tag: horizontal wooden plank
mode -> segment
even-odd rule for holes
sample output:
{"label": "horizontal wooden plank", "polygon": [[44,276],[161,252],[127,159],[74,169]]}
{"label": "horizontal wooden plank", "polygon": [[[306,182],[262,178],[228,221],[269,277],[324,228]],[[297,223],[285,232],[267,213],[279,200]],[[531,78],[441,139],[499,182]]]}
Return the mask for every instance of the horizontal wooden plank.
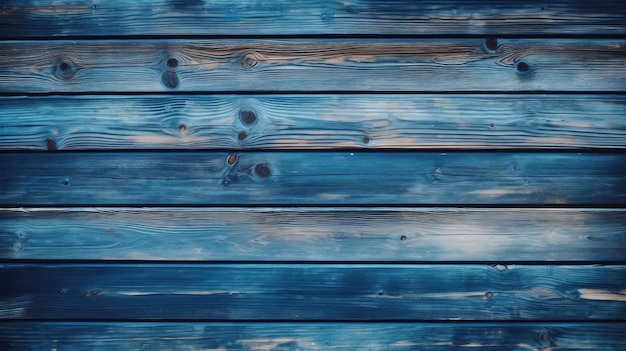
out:
{"label": "horizontal wooden plank", "polygon": [[626,309],[626,266],[505,265],[400,265],[239,264],[3,264],[0,268],[0,281],[10,283],[0,287],[0,319],[118,320],[122,319],[247,320],[534,320],[602,320],[623,319]]}
{"label": "horizontal wooden plank", "polygon": [[119,260],[234,261],[455,261],[626,261],[626,209],[484,209],[422,208],[113,208],[17,208],[0,210],[0,259]]}
{"label": "horizontal wooden plank", "polygon": [[436,351],[449,351],[470,348],[475,351],[570,350],[619,351],[626,348],[626,325],[622,323],[508,323],[496,324],[487,322],[454,324],[444,323],[311,323],[307,322],[293,323],[213,323],[191,322],[182,323],[146,322],[129,323],[122,322],[3,322],[0,331],[0,347],[6,350],[48,350],[53,349],[90,350],[148,350],[157,349],[180,350],[323,350],[327,349],[351,351],[378,350],[406,351],[420,349]]}
{"label": "horizontal wooden plank", "polygon": [[587,1],[571,0],[554,2],[534,1],[443,1],[431,0],[416,2],[403,0],[387,1],[354,0],[349,2],[334,0],[273,1],[269,2],[212,0],[208,1],[163,0],[151,1],[146,0],[129,2],[114,0],[85,1],[67,0],[35,1],[5,0],[0,15],[0,37],[66,36],[153,35],[250,35],[285,34],[289,35],[314,34],[394,34],[410,35],[517,34],[626,34],[626,7],[622,1],[614,0]]}
{"label": "horizontal wooden plank", "polygon": [[0,204],[5,206],[52,205],[157,205],[172,206],[185,204],[204,205],[273,205],[358,204],[363,205],[394,204],[398,205],[429,204],[537,204],[614,205],[626,203],[626,154],[622,153],[464,152],[259,152],[237,153],[217,152],[86,152],[0,153],[0,181],[4,188],[0,195]]}
{"label": "horizontal wooden plank", "polygon": [[87,150],[132,149],[325,149],[341,148],[398,149],[497,149],[626,148],[626,95],[400,95],[240,95],[136,96],[114,95],[106,96],[0,97],[0,150]]}
{"label": "horizontal wooden plank", "polygon": [[133,40],[125,41],[0,41],[0,92],[25,93],[34,92],[154,92],[187,91],[224,92],[231,91],[406,91],[432,92],[453,91],[610,91],[623,92],[626,88],[626,41],[615,39],[502,39],[488,47],[484,39],[286,39],[282,40]]}

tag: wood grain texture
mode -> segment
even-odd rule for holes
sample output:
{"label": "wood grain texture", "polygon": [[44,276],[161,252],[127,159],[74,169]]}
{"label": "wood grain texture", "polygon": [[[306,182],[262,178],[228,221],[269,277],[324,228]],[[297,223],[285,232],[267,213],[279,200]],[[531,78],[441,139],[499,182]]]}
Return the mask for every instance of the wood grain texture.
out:
{"label": "wood grain texture", "polygon": [[136,92],[204,91],[208,92],[253,91],[257,92],[300,91],[397,91],[420,92],[471,91],[606,91],[621,92],[626,90],[626,40],[603,39],[500,39],[495,50],[488,49],[484,39],[310,39],[256,40],[235,40],[20,41],[0,41],[0,92],[22,93],[51,92]]}
{"label": "wood grain texture", "polygon": [[580,0],[552,1],[478,1],[430,0],[417,2],[405,0],[385,1],[359,0],[349,1],[327,0],[273,1],[269,2],[240,0],[236,1],[219,0],[195,1],[178,0],[138,1],[127,2],[116,0],[83,1],[57,0],[43,2],[34,0],[23,1],[5,0],[0,13],[0,37],[147,35],[267,35],[283,34],[292,35],[329,34],[451,35],[524,34],[626,34],[626,7],[622,1],[604,0],[589,2]]}
{"label": "wood grain texture", "polygon": [[236,95],[136,96],[114,95],[104,96],[0,97],[0,150],[84,150],[163,149],[324,149],[349,148],[388,149],[556,149],[585,148],[626,149],[626,97],[621,95],[410,95],[385,94],[381,95]]}
{"label": "wood grain texture", "polygon": [[4,189],[0,194],[0,204],[7,206],[50,205],[209,205],[278,205],[353,204],[368,205],[391,204],[399,205],[420,204],[524,204],[617,205],[626,203],[626,153],[546,153],[534,152],[516,153],[452,152],[444,153],[422,152],[256,152],[240,153],[212,152],[56,153],[0,153],[0,181]]}
{"label": "wood grain texture", "polygon": [[63,349],[92,351],[109,350],[230,350],[234,351],[301,350],[325,350],[358,351],[381,350],[405,351],[416,350],[448,351],[469,349],[479,351],[575,350],[620,351],[626,347],[626,326],[622,323],[569,323],[476,323],[450,324],[433,322],[429,323],[312,323],[308,322],[292,323],[261,323],[143,322],[130,323],[113,322],[3,322],[0,331],[0,347],[8,351]]}
{"label": "wood grain texture", "polygon": [[626,312],[626,266],[509,265],[455,265],[299,264],[220,264],[5,264],[0,267],[0,281],[10,283],[0,288],[0,319],[128,320],[156,319],[213,320],[426,320],[621,320]]}
{"label": "wood grain texture", "polygon": [[231,261],[379,261],[490,261],[494,262],[533,261],[626,261],[626,209],[505,209],[398,208],[47,208],[0,209],[0,259],[68,260]]}

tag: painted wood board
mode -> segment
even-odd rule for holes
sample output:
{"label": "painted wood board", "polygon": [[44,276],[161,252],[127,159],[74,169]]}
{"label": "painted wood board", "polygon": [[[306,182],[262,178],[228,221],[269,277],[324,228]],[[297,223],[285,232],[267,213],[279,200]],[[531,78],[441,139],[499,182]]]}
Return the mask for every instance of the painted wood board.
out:
{"label": "painted wood board", "polygon": [[626,88],[626,41],[622,39],[501,39],[493,46],[482,39],[306,39],[168,40],[0,41],[0,92],[10,93],[111,92],[269,92],[375,91],[398,92],[423,92],[476,91],[495,92],[530,91],[623,92]]}
{"label": "painted wood board", "polygon": [[622,95],[538,95],[531,94],[460,95],[367,94],[363,95],[155,95],[60,96],[0,97],[0,150],[83,150],[168,149],[324,149],[350,148],[385,149],[626,149],[626,97]]}
{"label": "painted wood board", "polygon": [[0,153],[0,181],[4,190],[0,193],[0,204],[5,206],[68,205],[132,205],[136,206],[161,205],[238,205],[382,205],[524,204],[593,205],[623,205],[626,201],[626,153],[462,152],[250,152],[246,153],[208,152],[88,152]]}
{"label": "painted wood board", "polygon": [[359,264],[129,264],[5,264],[0,267],[0,280],[9,284],[0,287],[0,319],[127,320],[162,319],[175,320],[307,320],[311,321],[342,320],[513,320],[623,320],[626,310],[626,267],[622,265],[470,265],[449,264],[439,265]]}
{"label": "painted wood board", "polygon": [[626,261],[626,209],[485,208],[251,208],[26,208],[0,209],[0,260],[138,260],[155,261],[307,261],[376,262],[420,261],[424,262],[457,261],[505,262],[526,261],[547,262],[560,261],[593,262]]}
{"label": "painted wood board", "polygon": [[148,350],[157,349],[180,350],[321,350],[341,350],[350,351],[383,350],[406,351],[420,349],[443,351],[466,349],[482,351],[570,350],[620,351],[626,347],[626,325],[622,323],[573,323],[569,322],[553,323],[492,323],[488,322],[454,323],[431,322],[425,323],[365,323],[353,322],[313,323],[309,322],[289,323],[268,323],[146,322],[2,322],[0,330],[0,347],[6,350],[36,350],[65,349],[90,351],[111,350]]}
{"label": "painted wood board", "polygon": [[593,1],[571,0],[554,2],[536,1],[442,1],[432,0],[415,2],[406,0],[384,1],[358,0],[349,1],[327,0],[273,1],[269,2],[213,0],[206,1],[167,0],[130,2],[115,0],[81,1],[55,0],[42,2],[34,0],[23,1],[5,0],[0,13],[0,37],[82,36],[173,35],[312,35],[317,34],[368,35],[514,35],[607,34],[622,35],[626,33],[626,7],[622,1],[612,0]]}

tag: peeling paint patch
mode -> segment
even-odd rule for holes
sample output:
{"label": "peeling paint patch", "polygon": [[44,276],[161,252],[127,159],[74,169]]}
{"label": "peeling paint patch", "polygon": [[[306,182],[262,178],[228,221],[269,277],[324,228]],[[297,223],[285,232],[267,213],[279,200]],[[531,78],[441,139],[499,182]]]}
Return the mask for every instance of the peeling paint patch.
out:
{"label": "peeling paint patch", "polygon": [[626,289],[619,292],[613,292],[604,290],[596,289],[577,289],[580,294],[580,298],[585,299],[592,300],[611,301],[615,301],[626,302]]}

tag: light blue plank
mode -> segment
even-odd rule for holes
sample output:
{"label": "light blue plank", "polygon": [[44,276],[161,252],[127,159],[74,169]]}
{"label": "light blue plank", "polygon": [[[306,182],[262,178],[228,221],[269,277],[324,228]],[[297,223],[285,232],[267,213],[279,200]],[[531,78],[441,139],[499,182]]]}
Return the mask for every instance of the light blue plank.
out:
{"label": "light blue plank", "polygon": [[626,260],[626,209],[474,208],[253,208],[234,208],[28,208],[0,209],[0,259],[122,260],[231,261],[386,261],[541,261],[584,261],[601,262]]}
{"label": "light blue plank", "polygon": [[472,95],[459,94],[415,95],[407,94],[359,95],[145,95],[135,96],[113,95],[104,96],[0,97],[0,149],[5,150],[208,149],[325,149],[348,148],[384,149],[573,149],[626,149],[626,95]]}
{"label": "light blue plank", "polygon": [[565,92],[622,92],[626,90],[626,39],[501,39],[496,50],[486,49],[485,39],[413,39],[403,38],[381,39],[315,39],[168,40],[0,41],[0,92],[33,93],[190,92],[318,92],[333,91],[347,92],[476,92],[540,91]]}

